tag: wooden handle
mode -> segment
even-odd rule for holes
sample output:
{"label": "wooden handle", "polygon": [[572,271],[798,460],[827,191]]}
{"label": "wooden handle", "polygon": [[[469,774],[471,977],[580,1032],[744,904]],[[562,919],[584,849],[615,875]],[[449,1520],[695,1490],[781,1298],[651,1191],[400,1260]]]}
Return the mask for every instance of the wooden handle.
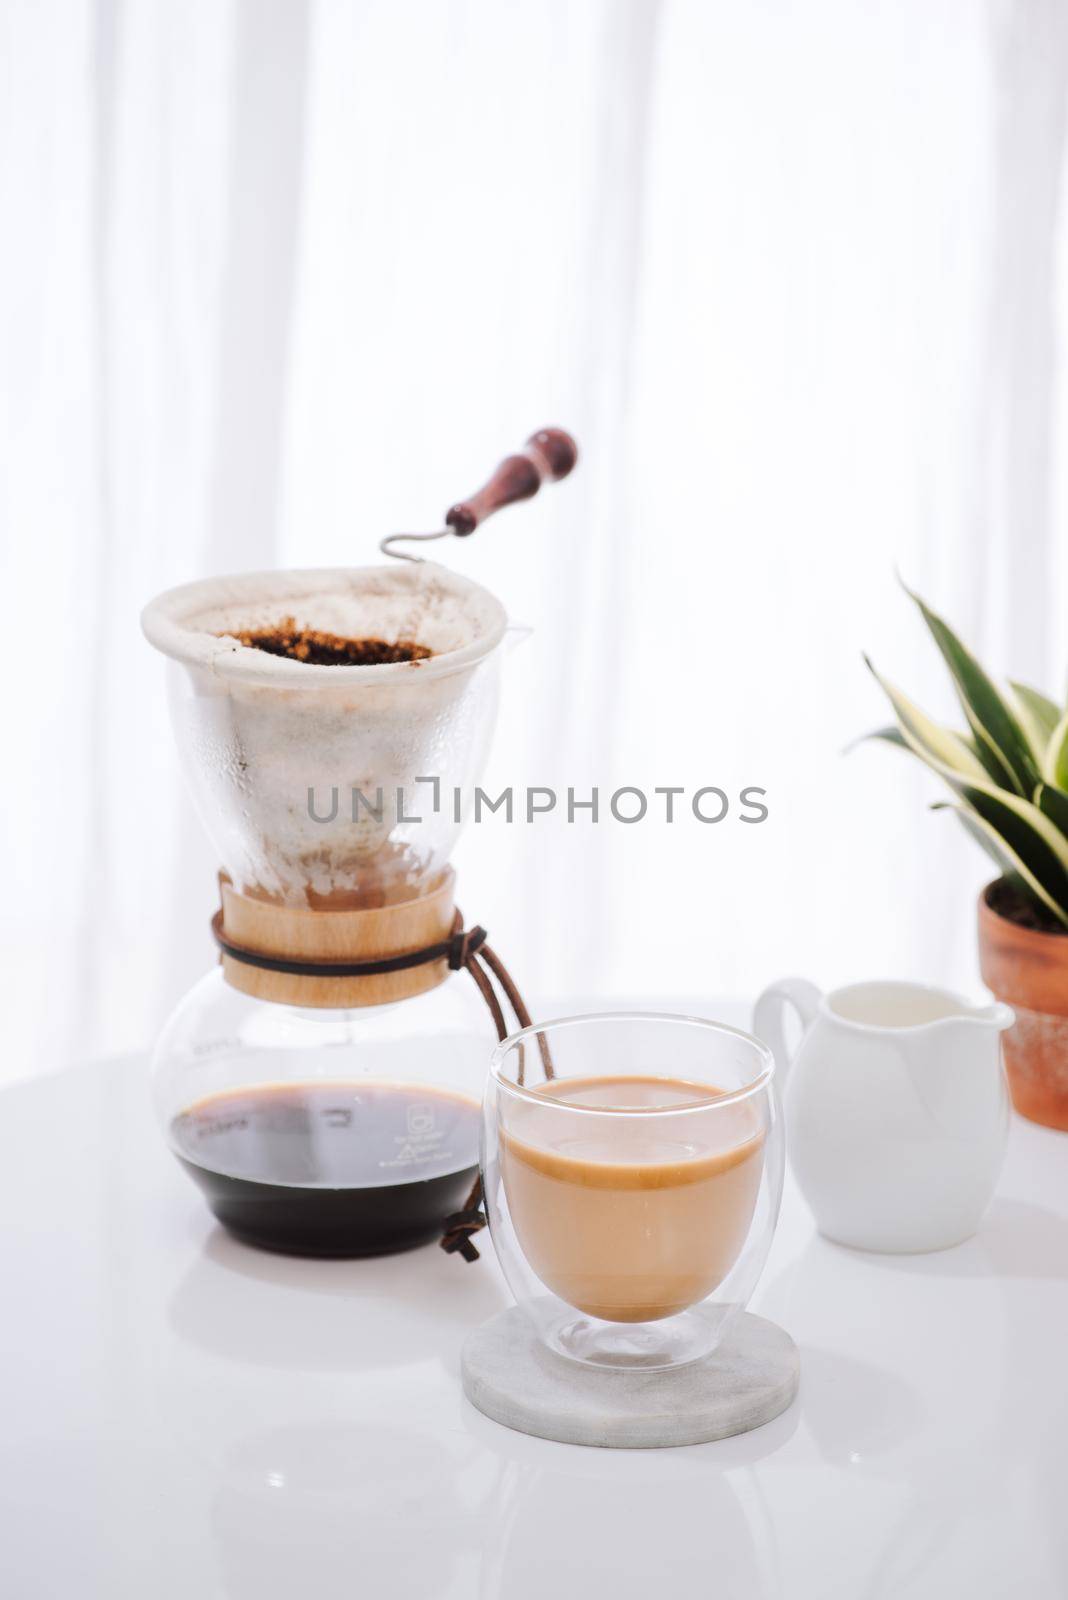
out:
{"label": "wooden handle", "polygon": [[446,525],[458,536],[467,536],[492,513],[510,504],[533,496],[544,481],[560,481],[572,471],[578,459],[577,445],[569,434],[558,428],[545,428],[529,437],[522,453],[508,456],[502,461],[489,481],[472,497],[451,507],[445,518]]}

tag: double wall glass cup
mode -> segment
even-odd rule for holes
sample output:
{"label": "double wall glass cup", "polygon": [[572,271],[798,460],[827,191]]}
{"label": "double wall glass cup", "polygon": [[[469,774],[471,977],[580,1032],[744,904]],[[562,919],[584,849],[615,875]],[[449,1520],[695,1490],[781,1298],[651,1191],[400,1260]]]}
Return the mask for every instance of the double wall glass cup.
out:
{"label": "double wall glass cup", "polygon": [[597,1365],[662,1369],[699,1359],[714,1350],[752,1294],[768,1254],[781,1198],[784,1152],[771,1052],[755,1038],[725,1025],[685,1016],[623,1013],[572,1017],[525,1029],[503,1042],[494,1054],[484,1105],[482,1171],[491,1236],[510,1289],[549,1347],[563,1356]]}

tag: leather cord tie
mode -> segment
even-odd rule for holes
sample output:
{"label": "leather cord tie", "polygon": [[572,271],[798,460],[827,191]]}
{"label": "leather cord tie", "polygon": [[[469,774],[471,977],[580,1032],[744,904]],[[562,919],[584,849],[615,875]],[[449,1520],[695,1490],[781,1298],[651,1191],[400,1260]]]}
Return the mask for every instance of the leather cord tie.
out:
{"label": "leather cord tie", "polygon": [[487,938],[486,930],[480,926],[465,931],[461,928],[453,933],[448,943],[448,962],[450,970],[458,971],[468,966],[471,957],[484,945]]}
{"label": "leather cord tie", "polygon": [[[486,1217],[477,1205],[453,1214],[445,1219],[443,1236],[440,1242],[442,1249],[447,1253],[459,1253],[468,1263],[480,1259],[480,1253],[473,1242],[472,1235],[487,1225]],[[481,1199],[481,1188],[479,1182],[479,1196]]]}
{"label": "leather cord tie", "polygon": [[448,939],[421,949],[358,962],[301,960],[267,955],[236,944],[227,937],[223,927],[223,912],[218,910],[212,920],[212,931],[216,944],[225,955],[241,963],[271,972],[318,977],[346,977],[377,976],[401,971],[446,959],[451,970],[461,970],[486,941],[486,931],[479,926],[465,932],[458,913]]}
{"label": "leather cord tie", "polygon": [[[223,931],[223,915],[220,909],[212,918],[212,932],[220,951],[230,958],[269,971],[323,977],[357,977],[396,972],[446,958],[451,971],[468,970],[489,1010],[501,1042],[511,1033],[495,983],[521,1029],[532,1027],[531,1019],[517,986],[501,960],[487,943],[487,931],[479,925],[465,931],[461,913],[457,909],[448,939],[423,949],[363,962],[322,962],[293,960],[264,955],[231,943]],[[446,1217],[440,1247],[449,1254],[456,1253],[469,1263],[478,1260],[480,1254],[471,1237],[486,1226],[487,1220],[481,1208],[483,1196],[480,1174],[476,1179],[461,1211]],[[542,1033],[537,1038],[545,1078],[550,1080],[554,1075],[548,1044]],[[523,1084],[524,1046],[520,1044],[518,1083]]]}

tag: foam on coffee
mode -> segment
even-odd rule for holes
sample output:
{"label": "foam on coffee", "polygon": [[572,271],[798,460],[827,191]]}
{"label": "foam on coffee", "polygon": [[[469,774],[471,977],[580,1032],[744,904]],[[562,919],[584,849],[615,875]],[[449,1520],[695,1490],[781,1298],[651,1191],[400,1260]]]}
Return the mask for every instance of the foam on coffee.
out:
{"label": "foam on coffee", "polygon": [[[511,1219],[525,1257],[543,1284],[575,1308],[601,1319],[620,1322],[654,1321],[675,1314],[707,1297],[731,1271],[749,1232],[763,1168],[764,1133],[748,1100],[710,1112],[718,1091],[673,1078],[621,1076],[557,1080],[508,1103],[501,1132],[500,1164]],[[567,1105],[588,1108],[586,1114],[566,1115]],[[638,1115],[671,1109],[671,1115]],[[589,1114],[597,1108],[619,1115]]]}

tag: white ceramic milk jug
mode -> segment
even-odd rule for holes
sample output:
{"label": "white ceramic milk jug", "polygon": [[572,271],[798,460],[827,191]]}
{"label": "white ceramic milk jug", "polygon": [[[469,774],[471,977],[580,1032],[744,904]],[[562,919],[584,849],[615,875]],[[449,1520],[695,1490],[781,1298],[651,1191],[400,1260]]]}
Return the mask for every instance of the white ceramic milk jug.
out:
{"label": "white ceramic milk jug", "polygon": [[[1001,1033],[1013,1023],[1013,1012],[1001,1003],[974,1008],[951,993],[911,983],[880,981],[846,986],[826,996],[804,979],[788,979],[770,986],[756,1003],[753,1031],[772,1048],[784,1084],[788,1152],[795,1176],[824,1236],[848,1246],[882,1252],[919,1252],[946,1248],[968,1238],[976,1228],[999,1180],[1008,1125],[1009,1103],[1001,1056]],[[787,1007],[798,1013],[804,1033],[791,1063],[783,1026]]]}

